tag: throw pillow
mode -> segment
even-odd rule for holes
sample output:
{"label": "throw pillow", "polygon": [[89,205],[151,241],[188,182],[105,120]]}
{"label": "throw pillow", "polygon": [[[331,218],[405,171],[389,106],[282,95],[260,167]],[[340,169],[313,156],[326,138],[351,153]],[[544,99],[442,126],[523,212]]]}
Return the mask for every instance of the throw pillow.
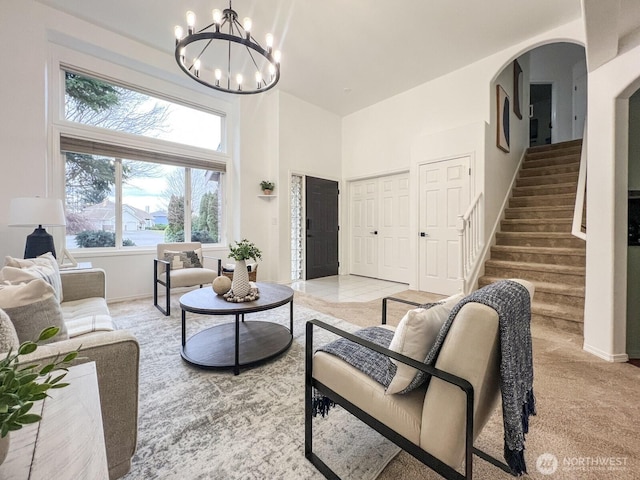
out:
{"label": "throw pillow", "polygon": [[10,350],[16,351],[19,346],[19,340],[15,328],[8,315],[0,308],[0,354],[4,354]]}
{"label": "throw pillow", "polygon": [[201,259],[202,257],[202,248],[190,251],[164,251],[164,260],[171,263],[171,270],[175,270],[185,268],[201,268],[203,267]]}
{"label": "throw pillow", "polygon": [[0,286],[0,309],[4,310],[10,318],[15,328],[20,343],[28,340],[33,341],[37,340],[41,331],[49,326],[57,326],[60,330],[58,334],[44,343],[54,342],[68,338],[66,327],[64,323],[61,308],[52,286],[42,279],[36,279],[29,282],[14,285],[5,283]]}
{"label": "throw pillow", "polygon": [[[434,344],[442,326],[447,319],[452,309],[464,296],[460,294],[456,294],[426,308],[420,308],[409,311],[399,323],[388,349],[402,354],[418,361],[423,361]],[[396,372],[385,393],[392,394],[401,392],[409,386],[417,373],[416,369],[393,359],[389,360],[396,365]]]}
{"label": "throw pillow", "polygon": [[[21,259],[5,256],[5,266],[24,269],[31,269],[31,273],[35,273],[36,277],[43,279],[52,285],[60,302],[63,301],[62,285],[58,263],[51,253],[49,252],[32,259]],[[7,279],[13,283],[15,280]]]}

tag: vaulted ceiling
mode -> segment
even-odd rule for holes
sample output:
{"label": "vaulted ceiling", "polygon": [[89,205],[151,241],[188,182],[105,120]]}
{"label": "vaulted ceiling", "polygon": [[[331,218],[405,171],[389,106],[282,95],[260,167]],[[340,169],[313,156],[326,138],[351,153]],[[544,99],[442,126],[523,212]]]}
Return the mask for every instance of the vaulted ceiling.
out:
{"label": "vaulted ceiling", "polygon": [[[233,7],[241,17],[252,17],[256,36],[272,32],[283,54],[280,87],[284,91],[340,115],[346,115],[469,64],[537,34],[581,17],[581,0],[547,0],[525,1],[503,0],[403,0],[399,1],[363,0],[233,0]],[[37,0],[43,3],[163,51],[174,52],[173,26],[185,23],[184,16],[187,10],[193,10],[199,18],[209,19],[213,8],[226,8],[229,4],[223,0],[87,0],[71,2],[67,0]]]}

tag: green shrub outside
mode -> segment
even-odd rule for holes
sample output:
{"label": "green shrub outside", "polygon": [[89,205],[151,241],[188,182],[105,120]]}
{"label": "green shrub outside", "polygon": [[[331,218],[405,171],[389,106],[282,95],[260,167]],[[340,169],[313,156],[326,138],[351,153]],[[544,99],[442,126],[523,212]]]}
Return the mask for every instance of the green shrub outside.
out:
{"label": "green shrub outside", "polygon": [[[77,234],[75,238],[76,245],[80,248],[115,247],[115,233],[113,232],[98,230],[85,230]],[[123,246],[135,246],[135,243],[129,239],[123,239]]]}

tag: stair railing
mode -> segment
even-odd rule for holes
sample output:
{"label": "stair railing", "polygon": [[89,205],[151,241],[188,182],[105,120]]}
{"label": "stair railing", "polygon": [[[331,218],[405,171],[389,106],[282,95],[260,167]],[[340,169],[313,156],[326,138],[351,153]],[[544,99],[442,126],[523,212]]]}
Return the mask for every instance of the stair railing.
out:
{"label": "stair railing", "polygon": [[573,219],[571,234],[586,241],[586,224],[583,232],[583,223],[585,206],[586,194],[587,160],[587,121],[586,118],[584,127],[579,171]]}
{"label": "stair railing", "polygon": [[459,241],[459,277],[462,281],[463,293],[467,293],[468,289],[467,281],[471,273],[475,268],[479,258],[478,254],[482,249],[484,245],[484,236],[482,231],[484,222],[483,205],[483,194],[482,192],[477,195],[464,214],[458,215],[457,226]]}

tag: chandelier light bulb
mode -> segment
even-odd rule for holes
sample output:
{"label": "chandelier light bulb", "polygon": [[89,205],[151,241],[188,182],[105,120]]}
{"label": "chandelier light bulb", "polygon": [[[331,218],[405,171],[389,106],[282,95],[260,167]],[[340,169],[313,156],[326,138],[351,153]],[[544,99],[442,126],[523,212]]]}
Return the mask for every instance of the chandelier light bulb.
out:
{"label": "chandelier light bulb", "polygon": [[186,53],[186,48],[184,47],[183,46],[180,50],[180,58],[181,62],[184,62],[185,57]]}
{"label": "chandelier light bulb", "polygon": [[243,78],[242,74],[237,74],[236,77],[236,81],[238,85],[238,90],[241,91],[242,89]]}
{"label": "chandelier light bulb", "polygon": [[184,32],[182,27],[178,25],[174,27],[174,32],[176,39],[176,41],[178,41],[182,39]]}
{"label": "chandelier light bulb", "polygon": [[222,77],[222,73],[221,69],[215,69],[214,73],[215,77],[215,78],[218,82]]}
{"label": "chandelier light bulb", "polygon": [[201,66],[201,62],[200,59],[196,59],[194,63],[194,73],[196,77],[199,77],[200,70]]}
{"label": "chandelier light bulb", "polygon": [[250,34],[252,26],[252,21],[249,17],[245,17],[243,20],[243,27],[245,31],[247,41],[251,39],[250,38],[251,34]]}
{"label": "chandelier light bulb", "polygon": [[269,72],[271,76],[271,78],[272,80],[276,72],[276,68],[275,65],[271,64],[269,64]]}
{"label": "chandelier light bulb", "polygon": [[273,46],[274,38],[272,34],[270,33],[268,33],[265,38],[267,50],[267,52],[271,52]]}
{"label": "chandelier light bulb", "polygon": [[275,62],[279,64],[281,59],[281,52],[280,50],[276,50],[273,55]]}
{"label": "chandelier light bulb", "polygon": [[212,12],[213,21],[216,25],[220,25],[222,20],[222,12],[218,9],[214,9]]}
{"label": "chandelier light bulb", "polygon": [[188,28],[189,34],[193,34],[195,28],[195,24],[196,18],[195,13],[191,11],[186,12],[186,17]]}
{"label": "chandelier light bulb", "polygon": [[262,84],[262,75],[260,71],[257,71],[255,74],[255,81],[256,79],[257,88],[261,88]]}

